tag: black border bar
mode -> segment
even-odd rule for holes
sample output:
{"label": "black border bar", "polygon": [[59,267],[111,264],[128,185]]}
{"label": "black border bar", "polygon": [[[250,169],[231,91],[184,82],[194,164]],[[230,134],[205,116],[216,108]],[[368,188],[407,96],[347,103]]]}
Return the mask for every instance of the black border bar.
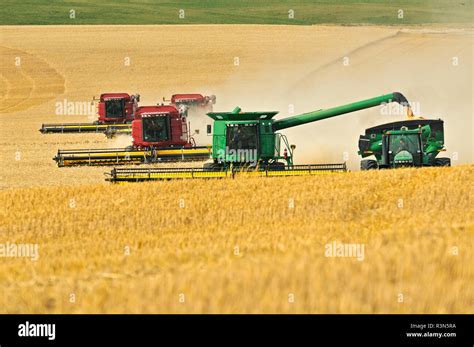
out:
{"label": "black border bar", "polygon": [[[323,345],[330,346],[375,344],[381,346],[473,346],[474,340],[473,315],[347,315],[343,314],[317,315],[121,315],[18,315],[0,315],[0,347],[23,346],[120,345],[129,344],[133,346],[146,345],[181,345],[187,342],[205,344],[214,342],[220,345],[235,343],[248,345],[260,342],[267,346],[272,344],[307,345]],[[31,324],[55,324],[55,340],[49,340],[47,336],[39,337],[18,337],[20,325],[27,322],[31,329]],[[427,333],[432,335],[416,337],[407,335],[407,333]],[[450,336],[434,337],[433,333],[449,334]]]}

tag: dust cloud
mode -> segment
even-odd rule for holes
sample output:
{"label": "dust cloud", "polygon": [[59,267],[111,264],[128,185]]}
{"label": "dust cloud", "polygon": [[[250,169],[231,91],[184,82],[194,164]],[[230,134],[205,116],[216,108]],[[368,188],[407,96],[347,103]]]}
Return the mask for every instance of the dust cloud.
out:
{"label": "dust cloud", "polygon": [[[250,74],[234,74],[218,87],[203,86],[204,90],[210,90],[217,95],[216,110],[229,111],[239,105],[243,111],[280,111],[276,119],[311,111],[340,105],[396,91],[403,93],[414,106],[416,116],[435,119],[440,118],[445,121],[445,142],[447,151],[439,156],[451,156],[454,165],[473,162],[473,80],[472,57],[473,33],[466,30],[443,30],[412,29],[401,31],[349,52],[345,55],[319,66],[309,59],[304,64],[283,67],[272,61],[262,62],[260,71]],[[390,107],[391,112],[383,112],[381,106],[300,126],[282,131],[296,147],[295,157],[296,163],[341,162],[346,160],[351,170],[358,169],[360,158],[357,153],[358,138],[366,128],[385,123],[406,119],[405,111]],[[191,127],[200,129],[199,145],[205,136],[205,124],[212,124],[209,118],[202,115],[191,119]]]}
{"label": "dust cloud", "polygon": [[132,145],[132,143],[133,139],[132,139],[131,135],[116,135],[113,139],[109,140],[110,145],[111,144],[110,148],[124,148]]}

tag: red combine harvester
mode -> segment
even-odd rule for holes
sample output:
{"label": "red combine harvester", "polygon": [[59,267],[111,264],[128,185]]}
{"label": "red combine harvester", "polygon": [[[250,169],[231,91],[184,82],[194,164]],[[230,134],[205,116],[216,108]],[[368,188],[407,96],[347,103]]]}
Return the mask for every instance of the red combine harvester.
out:
{"label": "red combine harvester", "polygon": [[215,95],[208,96],[204,96],[200,94],[173,94],[171,100],[171,104],[175,105],[181,112],[187,111],[190,109],[197,109],[202,110],[203,113],[206,114],[213,111],[213,106],[216,102],[216,98]]}
{"label": "red combine harvester", "polygon": [[[216,98],[214,95],[208,96],[203,96],[202,94],[192,93],[190,94],[174,94],[168,102],[176,107],[181,114],[188,115],[188,111],[191,110],[200,114],[205,115],[209,112],[213,112],[213,106],[216,102]],[[105,131],[106,137],[111,138],[119,134],[125,134],[127,135],[131,133],[131,128],[122,128],[113,126],[109,126]],[[166,102],[165,97],[162,101]]]}
{"label": "red combine harvester", "polygon": [[135,119],[132,123],[132,129],[133,147],[143,149],[154,147],[172,147],[176,146],[187,147],[192,147],[196,144],[191,144],[192,138],[189,134],[189,125],[187,121],[187,115],[181,112],[173,105],[161,105],[157,106],[141,106],[137,112]]}
{"label": "red combine harvester", "polygon": [[138,106],[138,102],[140,101],[140,94],[130,95],[126,93],[107,93],[100,96],[98,104],[98,123],[104,124],[106,123],[110,124],[111,123],[115,124],[120,123],[129,123],[133,121],[135,112]]}
{"label": "red combine harvester", "polygon": [[140,106],[135,113],[135,118],[132,122],[132,129],[133,145],[126,148],[96,149],[59,150],[54,159],[60,167],[65,166],[90,165],[108,165],[135,164],[174,161],[206,160],[210,157],[211,146],[197,147],[190,131],[190,126],[187,119],[187,112],[178,110],[175,105],[158,105],[156,106]]}
{"label": "red combine harvester", "polygon": [[99,99],[93,99],[93,101],[98,101],[97,110],[98,116],[98,120],[92,123],[76,123],[54,124],[43,124],[40,130],[43,133],[69,133],[102,132],[110,131],[111,133],[130,132],[130,124],[132,121],[140,99],[140,94],[130,95],[126,93],[105,93],[100,95]]}

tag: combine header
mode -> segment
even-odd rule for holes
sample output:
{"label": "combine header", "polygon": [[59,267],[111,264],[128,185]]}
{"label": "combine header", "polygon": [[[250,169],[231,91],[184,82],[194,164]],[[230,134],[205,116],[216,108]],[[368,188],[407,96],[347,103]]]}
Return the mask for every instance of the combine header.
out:
{"label": "combine header", "polygon": [[[208,125],[208,133],[213,135],[212,156],[213,162],[205,164],[202,169],[142,169],[114,169],[110,174],[109,180],[113,182],[138,181],[179,178],[217,178],[234,177],[238,175],[263,176],[290,176],[311,175],[321,173],[346,172],[345,163],[337,164],[321,164],[293,165],[293,153],[295,146],[288,143],[286,136],[277,132],[281,130],[373,107],[390,102],[397,102],[408,106],[406,98],[401,93],[391,93],[385,95],[337,107],[316,111],[278,120],[272,118],[279,112],[242,112],[238,106],[231,112],[216,112],[207,114],[214,120],[214,129]],[[282,153],[281,146],[285,146]]]}
{"label": "combine header", "polygon": [[210,170],[203,168],[182,168],[178,169],[160,168],[115,168],[111,171],[110,176],[107,180],[113,182],[136,182],[156,180],[183,178],[225,178],[248,177],[274,177],[297,176],[307,176],[333,173],[346,171],[346,166],[344,162],[341,164],[324,164],[302,165],[294,165],[290,168],[286,170],[276,170],[270,167],[263,167],[259,170],[249,169],[244,169],[241,167],[228,168],[221,170]]}
{"label": "combine header", "polygon": [[148,163],[170,161],[205,160],[210,157],[210,147],[197,147],[193,138],[189,131],[189,125],[185,114],[180,114],[174,105],[158,105],[156,106],[140,106],[135,113],[135,118],[132,123],[132,129],[133,145],[127,148],[99,149],[59,150],[54,159],[59,166],[96,165],[116,165]]}
{"label": "combine header", "polygon": [[41,133],[87,133],[96,132],[113,134],[118,133],[129,133],[132,121],[140,99],[140,94],[130,95],[126,93],[106,93],[100,95],[99,101],[97,106],[98,120],[92,123],[75,123],[53,124],[43,124],[40,130]]}

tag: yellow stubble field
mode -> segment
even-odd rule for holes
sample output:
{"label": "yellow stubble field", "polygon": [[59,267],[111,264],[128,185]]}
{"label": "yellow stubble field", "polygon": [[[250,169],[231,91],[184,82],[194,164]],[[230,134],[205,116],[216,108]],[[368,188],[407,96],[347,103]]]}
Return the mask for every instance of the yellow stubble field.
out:
{"label": "yellow stubble field", "polygon": [[[56,187],[11,190],[0,194],[3,241],[38,243],[39,258],[1,258],[0,280],[2,284],[1,308],[5,312],[275,312],[425,313],[470,312],[474,298],[472,245],[474,226],[473,196],[474,170],[472,166],[461,166],[454,168],[365,172],[290,178],[177,181],[107,186],[87,185],[66,188]],[[334,257],[325,248],[335,242],[360,244],[365,249],[356,257]]]}

